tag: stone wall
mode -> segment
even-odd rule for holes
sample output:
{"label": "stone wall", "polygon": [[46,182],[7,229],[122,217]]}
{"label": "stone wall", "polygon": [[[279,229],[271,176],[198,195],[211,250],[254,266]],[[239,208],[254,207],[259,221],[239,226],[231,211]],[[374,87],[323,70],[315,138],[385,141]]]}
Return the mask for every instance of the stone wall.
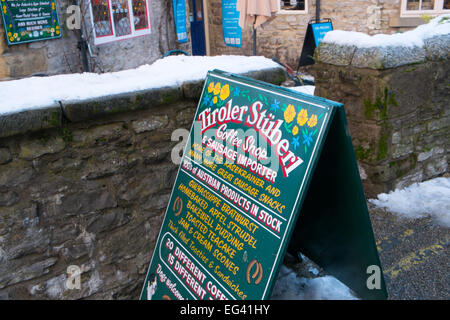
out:
{"label": "stone wall", "polygon": [[[87,29],[86,33],[93,49],[93,53],[98,57],[90,59],[95,72],[111,72],[134,68],[144,64],[149,64],[162,57],[168,50],[180,49],[190,53],[192,52],[190,41],[183,44],[179,44],[176,39],[175,25],[174,21],[173,12],[172,1],[156,0],[149,1],[150,9],[150,16],[152,32],[151,34],[130,39],[122,40],[96,46],[94,45],[89,12],[86,12],[86,21]],[[188,39],[190,39],[190,26],[187,22]],[[188,13],[188,1],[186,0],[186,9]]]}
{"label": "stone wall", "polygon": [[340,46],[329,43],[321,43],[315,53],[316,63],[313,68],[316,87],[315,95],[338,101],[344,104],[357,159],[359,160],[361,175],[365,178],[364,183],[366,195],[370,196],[448,173],[450,130],[450,110],[448,106],[450,95],[448,88],[450,81],[450,34],[427,39],[423,47],[412,47],[358,48],[354,46]]}
{"label": "stone wall", "polygon": [[[202,80],[175,87],[168,87],[80,102],[67,102],[36,110],[0,116],[0,299],[138,299],[159,231],[178,167],[171,162],[172,148],[180,143],[171,139],[172,132],[178,128],[190,129],[203,84]],[[276,84],[284,81],[284,71],[280,68],[246,74],[248,76]],[[71,265],[80,266],[81,272],[81,290],[70,290],[65,286],[68,279],[67,268]]]}
{"label": "stone wall", "polygon": [[[149,1],[150,6],[152,34],[143,36],[109,43],[97,46],[94,45],[92,33],[92,25],[86,0],[81,0],[82,16],[84,20],[82,24],[83,31],[92,48],[92,56],[88,54],[91,72],[109,72],[133,68],[145,64],[149,64],[160,58],[167,50],[180,49],[191,52],[190,42],[181,45],[176,42],[172,8],[171,1]],[[76,30],[68,30],[66,23],[67,17],[73,13],[67,14],[67,8],[75,1],[69,0],[57,0],[57,4],[62,33],[62,37],[57,39],[10,46],[6,44],[2,21],[0,21],[0,80],[6,80],[26,77],[33,75],[48,75],[83,72],[82,65]]]}
{"label": "stone wall", "polygon": [[[406,30],[426,22],[420,18],[400,19],[400,0],[321,0],[320,18],[331,18],[334,29],[363,32],[369,34],[383,33],[388,34]],[[263,28],[257,28],[257,54],[270,58],[274,56],[294,68],[297,67],[301,52],[308,22],[315,17],[316,7],[316,0],[309,0],[308,12],[304,14],[297,14],[286,12],[279,13],[277,17]],[[253,44],[251,28],[243,31],[243,48],[225,47],[222,28],[222,13],[221,0],[210,0],[208,4],[208,9],[211,55],[226,54],[253,55]]]}

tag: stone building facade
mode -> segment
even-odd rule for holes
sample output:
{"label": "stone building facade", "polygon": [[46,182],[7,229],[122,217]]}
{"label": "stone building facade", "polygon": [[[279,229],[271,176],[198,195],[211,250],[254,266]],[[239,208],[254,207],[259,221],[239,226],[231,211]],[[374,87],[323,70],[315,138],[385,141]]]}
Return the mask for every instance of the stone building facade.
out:
{"label": "stone building facade", "polygon": [[[56,0],[61,25],[62,37],[58,39],[8,46],[5,41],[3,23],[0,21],[0,81],[35,75],[47,75],[82,72],[87,70],[83,63],[83,55],[80,49],[78,35],[79,29],[70,30],[67,23],[73,18],[73,11],[69,8],[75,4],[79,6],[81,15],[81,31],[89,46],[87,52],[88,70],[92,72],[107,72],[128,69],[153,62],[169,50],[180,49],[190,54],[193,52],[193,37],[198,31],[191,33],[191,25],[194,17],[201,11],[202,19],[200,37],[206,48],[204,54],[212,56],[226,54],[253,55],[252,28],[243,29],[243,48],[227,47],[224,41],[222,26],[222,0],[185,0],[187,29],[187,43],[177,43],[172,1],[152,0]],[[257,54],[270,58],[275,57],[293,67],[297,66],[304,40],[308,22],[317,17],[332,19],[334,29],[363,32],[369,34],[401,32],[415,27],[426,21],[420,16],[450,12],[450,0],[434,0],[426,2],[443,9],[437,10],[405,10],[406,6],[413,6],[419,1],[411,0],[306,0],[298,2],[304,4],[304,10],[286,10],[281,6],[276,18],[265,26],[257,29]],[[100,4],[109,3],[113,9],[127,3],[144,3],[148,8],[151,32],[118,40],[111,39],[96,41],[93,30],[95,25],[103,29],[105,21],[93,21],[91,15],[102,14]],[[120,28],[120,22],[111,18],[111,24],[116,24],[115,28]],[[286,0],[279,3],[292,3]],[[197,11],[194,16],[192,7]]]}
{"label": "stone building facade", "polygon": [[[148,6],[151,33],[143,35],[96,45],[94,38],[90,4],[101,2],[100,0],[56,0],[62,35],[59,39],[46,40],[8,46],[5,40],[3,22],[0,22],[0,81],[14,79],[36,75],[42,76],[66,73],[74,73],[86,71],[83,67],[82,55],[79,44],[77,22],[81,27],[81,31],[89,46],[87,50],[87,59],[90,72],[106,72],[123,70],[154,62],[169,50],[178,49],[190,52],[190,42],[181,44],[176,41],[176,37],[172,5],[171,1],[156,0],[138,1],[132,1],[132,3],[141,2]],[[128,0],[109,0],[109,3],[124,3]],[[73,9],[73,5],[78,6],[80,15],[75,17],[76,13]],[[76,18],[75,28],[71,27]]]}
{"label": "stone building facade", "polygon": [[[423,14],[431,16],[438,13],[450,12],[449,8],[440,10],[428,11],[412,11],[413,13],[406,12],[402,7],[408,3],[404,0],[321,0],[320,5],[320,18],[331,18],[334,29],[363,32],[372,35],[380,33],[388,34],[405,31],[424,23],[426,19],[420,18]],[[271,58],[273,56],[292,67],[297,67],[303,44],[308,23],[311,19],[316,18],[318,0],[306,0],[304,11],[280,10],[276,18],[265,26],[257,29],[257,54]],[[222,29],[222,11],[221,0],[210,0],[208,4],[208,25],[210,37],[210,55],[225,54],[236,54],[251,55],[253,50],[252,30],[247,28],[242,34],[243,40],[242,48],[229,47],[225,46]],[[445,8],[450,6],[449,1],[440,2],[436,0],[432,2]]]}

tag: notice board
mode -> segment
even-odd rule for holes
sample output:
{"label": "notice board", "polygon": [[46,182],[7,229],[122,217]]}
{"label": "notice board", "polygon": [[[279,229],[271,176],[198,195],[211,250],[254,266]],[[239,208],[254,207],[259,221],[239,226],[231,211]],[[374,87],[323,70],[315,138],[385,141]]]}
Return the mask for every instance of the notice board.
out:
{"label": "notice board", "polygon": [[380,266],[363,192],[342,105],[322,98],[310,96],[265,83],[215,70],[208,73],[187,144],[185,149],[142,291],[140,299],[201,299],[240,300],[269,299],[280,265],[287,250],[304,253],[353,289],[364,298],[386,298],[383,278],[379,290],[366,289],[366,270],[369,265]]}
{"label": "notice board", "polygon": [[55,1],[45,1],[41,0],[27,1],[1,0],[3,23],[5,30],[5,34],[8,45],[60,38],[61,34],[58,15]]}
{"label": "notice board", "polygon": [[239,11],[236,10],[237,0],[222,0],[222,24],[224,40],[226,46],[238,47],[242,47],[242,31],[239,25]]}
{"label": "notice board", "polygon": [[173,0],[173,4],[174,16],[176,31],[177,37],[177,41],[180,43],[184,43],[188,41],[187,35],[186,16],[186,12],[185,1],[183,0]]}

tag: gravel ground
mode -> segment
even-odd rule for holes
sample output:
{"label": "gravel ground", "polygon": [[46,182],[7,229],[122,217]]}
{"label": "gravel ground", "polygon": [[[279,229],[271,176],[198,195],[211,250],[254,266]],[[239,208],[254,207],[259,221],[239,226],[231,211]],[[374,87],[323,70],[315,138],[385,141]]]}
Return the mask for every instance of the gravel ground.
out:
{"label": "gravel ground", "polygon": [[374,233],[386,283],[389,299],[414,300],[450,300],[450,258],[448,252],[450,241],[450,229],[439,225],[430,218],[414,219],[402,218],[369,204],[369,209]]}
{"label": "gravel ground", "polygon": [[[448,248],[450,241],[450,229],[439,225],[431,218],[409,219],[399,217],[383,209],[378,208],[368,203],[372,225],[385,279],[389,299],[396,300],[450,300],[450,258],[448,252]],[[299,278],[310,279],[327,276],[326,272],[306,257],[300,262],[292,256],[286,255],[283,264],[291,269]],[[304,288],[304,293],[300,287],[300,298],[315,299],[313,295]],[[284,276],[280,273],[279,280]]]}

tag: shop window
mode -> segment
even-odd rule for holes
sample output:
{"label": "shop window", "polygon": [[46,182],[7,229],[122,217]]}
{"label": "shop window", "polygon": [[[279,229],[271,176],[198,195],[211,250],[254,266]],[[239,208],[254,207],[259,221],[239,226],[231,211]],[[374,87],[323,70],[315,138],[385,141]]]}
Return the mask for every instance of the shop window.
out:
{"label": "shop window", "polygon": [[450,0],[402,0],[401,7],[401,17],[419,17],[423,15],[428,15],[433,16],[446,13],[450,13]]}
{"label": "shop window", "polygon": [[149,7],[149,0],[90,0],[91,17],[93,22],[94,36],[94,42],[96,45],[134,37],[151,33]]}
{"label": "shop window", "polygon": [[280,13],[307,13],[308,0],[281,0],[280,3]]}

